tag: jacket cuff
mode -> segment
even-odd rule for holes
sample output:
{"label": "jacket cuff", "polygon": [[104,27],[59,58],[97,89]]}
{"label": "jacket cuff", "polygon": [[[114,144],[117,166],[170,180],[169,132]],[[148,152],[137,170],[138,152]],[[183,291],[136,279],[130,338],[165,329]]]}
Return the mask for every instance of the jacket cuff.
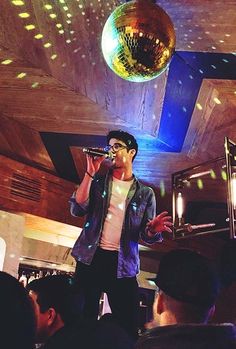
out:
{"label": "jacket cuff", "polygon": [[147,235],[148,229],[147,227],[144,232],[141,235],[141,237],[144,242],[148,244],[161,243],[163,240],[162,233],[160,232],[155,233],[152,237],[150,237]]}

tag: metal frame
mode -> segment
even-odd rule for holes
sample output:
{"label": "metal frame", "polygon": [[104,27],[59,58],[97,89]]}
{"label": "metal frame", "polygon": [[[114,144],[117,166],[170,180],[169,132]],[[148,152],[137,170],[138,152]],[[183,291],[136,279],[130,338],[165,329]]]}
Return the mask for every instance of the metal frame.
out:
{"label": "metal frame", "polygon": [[180,188],[181,190],[181,182],[186,178],[186,174],[188,171],[192,171],[200,169],[202,166],[209,165],[218,161],[226,159],[225,158],[225,156],[222,156],[209,161],[204,162],[192,167],[176,172],[172,174],[172,210],[174,226],[173,227],[173,239],[175,240],[184,239],[197,236],[222,232],[226,232],[229,231],[229,228],[216,229],[203,231],[194,233],[195,234],[183,234],[183,236],[177,236],[176,233],[177,232],[176,225],[178,218],[176,214],[176,198],[177,200],[176,193],[177,193],[176,189]]}
{"label": "metal frame", "polygon": [[235,240],[236,236],[236,211],[233,206],[232,179],[232,172],[236,173],[236,144],[227,137],[225,137],[225,153],[226,161],[227,179],[227,183],[228,189],[227,198],[228,210],[229,218],[230,238]]}

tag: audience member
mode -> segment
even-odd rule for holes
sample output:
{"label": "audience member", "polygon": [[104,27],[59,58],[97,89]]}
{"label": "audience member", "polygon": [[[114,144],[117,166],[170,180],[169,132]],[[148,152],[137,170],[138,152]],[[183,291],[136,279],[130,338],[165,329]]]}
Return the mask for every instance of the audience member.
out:
{"label": "audience member", "polygon": [[236,240],[230,240],[226,242],[221,251],[219,267],[219,271],[221,280],[221,291],[216,303],[216,310],[211,322],[215,323],[230,322],[236,324],[236,303],[235,299],[236,293]]}
{"label": "audience member", "polygon": [[64,275],[55,275],[33,280],[27,287],[34,304],[37,325],[36,334],[36,343],[44,343],[43,348],[47,349],[58,348],[73,348],[76,343],[82,342],[83,326],[80,316],[81,310],[77,295],[75,295],[72,279]]}
{"label": "audience member", "polygon": [[1,348],[12,349],[32,349],[34,344],[35,334],[35,318],[32,303],[24,287],[12,276],[4,272],[0,272],[0,307],[1,311],[0,322],[0,334]]}
{"label": "audience member", "polygon": [[161,260],[158,273],[155,282],[159,289],[154,304],[154,317],[156,322],[159,326],[148,331],[140,338],[136,346],[137,349],[170,349],[189,348],[193,349],[197,348],[206,349],[229,349],[236,348],[236,330],[233,324],[209,325],[207,323],[214,312],[215,304],[219,289],[219,282],[216,274],[211,267],[209,261],[204,257],[193,251],[185,249],[179,249],[167,253]]}
{"label": "audience member", "polygon": [[36,343],[44,343],[43,349],[70,349],[74,348],[89,349],[129,349],[133,348],[134,343],[125,332],[114,320],[102,318],[100,321],[90,320],[92,321],[86,321],[81,318],[82,310],[81,304],[74,286],[74,280],[62,275],[55,275],[35,280],[28,284],[28,289],[33,300],[37,322],[36,339]]}

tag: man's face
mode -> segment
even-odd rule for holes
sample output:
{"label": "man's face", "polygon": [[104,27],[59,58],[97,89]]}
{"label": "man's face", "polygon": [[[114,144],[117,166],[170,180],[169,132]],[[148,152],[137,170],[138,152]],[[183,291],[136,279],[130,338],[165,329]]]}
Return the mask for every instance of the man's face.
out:
{"label": "man's face", "polygon": [[125,168],[131,165],[132,165],[132,159],[134,155],[133,152],[133,150],[128,150],[127,145],[121,140],[115,138],[111,138],[109,142],[110,147],[111,145],[111,150],[115,157],[113,161],[113,168],[120,168],[124,167]]}
{"label": "man's face", "polygon": [[33,305],[36,319],[36,342],[38,343],[42,343],[46,341],[49,336],[48,317],[48,311],[46,311],[43,313],[40,312],[40,308],[38,303],[37,302],[37,295],[34,291],[30,291],[29,294],[32,300]]}

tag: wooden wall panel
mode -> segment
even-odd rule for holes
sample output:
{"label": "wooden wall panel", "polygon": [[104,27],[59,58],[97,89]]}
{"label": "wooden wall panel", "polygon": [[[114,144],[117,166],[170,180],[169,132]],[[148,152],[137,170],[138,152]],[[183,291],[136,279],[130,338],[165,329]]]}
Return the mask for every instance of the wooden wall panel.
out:
{"label": "wooden wall panel", "polygon": [[38,132],[12,119],[6,117],[0,114],[0,154],[5,155],[5,156],[31,164],[37,165],[50,171],[55,172],[54,166],[46,150],[44,145]]}
{"label": "wooden wall panel", "polygon": [[236,139],[236,116],[235,118],[236,102],[235,94],[236,88],[236,81],[223,80],[204,80],[198,98],[196,105],[185,140],[183,148],[183,152],[186,153],[189,158],[196,159],[196,161],[206,161],[224,155],[224,137],[226,136],[233,140]]}
{"label": "wooden wall panel", "polygon": [[8,211],[23,212],[69,224],[81,227],[83,223],[83,219],[70,216],[68,200],[75,188],[75,184],[61,179],[57,177],[29,166],[20,163],[0,155],[0,209]]}

